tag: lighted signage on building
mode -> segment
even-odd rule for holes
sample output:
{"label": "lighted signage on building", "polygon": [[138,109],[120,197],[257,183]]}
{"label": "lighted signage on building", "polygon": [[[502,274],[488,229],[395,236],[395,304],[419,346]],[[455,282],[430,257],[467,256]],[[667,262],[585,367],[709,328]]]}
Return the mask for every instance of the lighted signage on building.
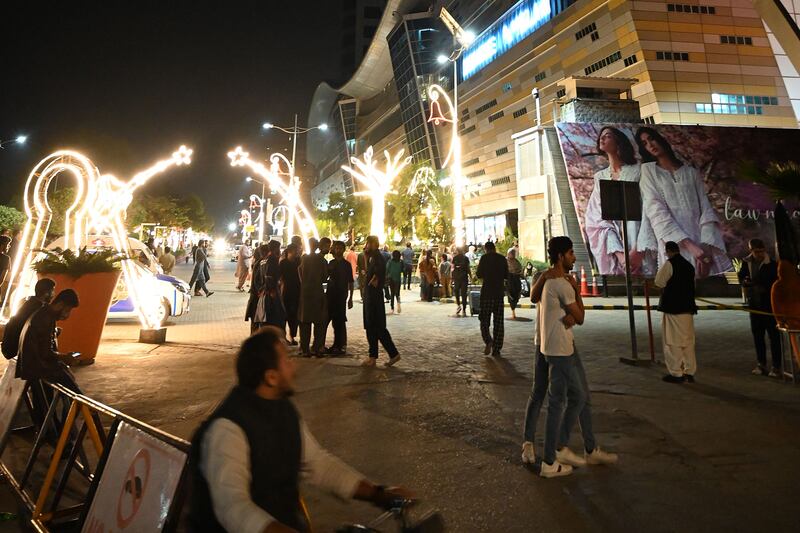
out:
{"label": "lighted signage on building", "polygon": [[552,17],[551,0],[522,0],[513,7],[479,36],[464,55],[462,61],[461,75],[463,80],[467,79],[527,37]]}

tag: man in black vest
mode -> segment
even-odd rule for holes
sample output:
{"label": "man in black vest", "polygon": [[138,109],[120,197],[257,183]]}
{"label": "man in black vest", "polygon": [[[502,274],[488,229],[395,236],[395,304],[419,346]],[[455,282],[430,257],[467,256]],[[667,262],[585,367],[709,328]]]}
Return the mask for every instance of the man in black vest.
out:
{"label": "man in black vest", "polygon": [[[479,314],[480,329],[485,346],[484,354],[500,357],[504,339],[504,308],[505,282],[508,278],[508,264],[505,258],[496,252],[495,244],[490,241],[485,244],[486,253],[480,259],[477,270],[477,277],[482,279],[483,283],[481,288]],[[490,335],[490,322],[493,316],[493,328]]]}
{"label": "man in black vest", "polygon": [[677,243],[670,241],[665,243],[665,249],[668,259],[659,269],[655,278],[655,285],[663,289],[658,308],[662,313],[662,331],[664,359],[669,373],[662,378],[666,382],[673,383],[694,382],[694,375],[696,371],[695,338],[693,316],[697,311],[695,300],[695,269],[681,254]]}
{"label": "man in black vest", "polygon": [[[771,294],[772,285],[777,281],[777,263],[771,260],[763,241],[759,239],[750,239],[749,244],[750,254],[742,262],[742,266],[738,275],[740,282],[746,290],[748,306],[751,310],[772,313]],[[775,317],[770,315],[750,313],[749,317],[757,355],[757,367],[751,372],[755,375],[767,375],[766,348],[765,335],[769,336],[772,361],[769,377],[780,377],[782,358],[781,340]]]}
{"label": "man in black vest", "polygon": [[308,531],[308,525],[301,506],[299,487],[301,470],[309,481],[342,497],[363,500],[385,507],[398,498],[409,498],[409,492],[399,488],[386,488],[374,484],[322,448],[310,433],[290,399],[294,391],[295,364],[287,356],[283,332],[273,327],[264,327],[241,345],[236,364],[238,383],[193,436],[191,461],[193,477],[190,530],[198,532],[240,532],[247,531],[275,533]]}

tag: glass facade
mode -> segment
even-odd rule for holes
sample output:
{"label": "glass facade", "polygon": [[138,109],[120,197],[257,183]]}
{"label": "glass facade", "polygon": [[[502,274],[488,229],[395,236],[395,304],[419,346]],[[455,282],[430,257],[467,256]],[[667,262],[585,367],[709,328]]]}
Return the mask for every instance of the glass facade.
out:
{"label": "glass facade", "polygon": [[427,121],[427,87],[432,83],[438,83],[446,88],[450,85],[450,79],[439,75],[440,66],[436,60],[438,54],[452,46],[450,34],[438,27],[436,21],[430,18],[405,19],[388,36],[391,61],[400,104],[401,118],[403,123],[407,141],[414,163],[430,162],[435,168],[442,168],[434,129]]}

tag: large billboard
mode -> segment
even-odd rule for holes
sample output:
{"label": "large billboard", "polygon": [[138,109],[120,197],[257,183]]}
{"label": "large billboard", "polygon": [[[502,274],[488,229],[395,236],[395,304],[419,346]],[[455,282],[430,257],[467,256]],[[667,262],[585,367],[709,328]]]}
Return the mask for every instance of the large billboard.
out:
{"label": "large billboard", "polygon": [[[643,220],[628,222],[629,249],[633,274],[652,276],[665,260],[664,243],[673,240],[679,244],[682,255],[695,265],[698,279],[733,270],[731,258],[746,257],[749,238],[762,238],[770,249],[774,244],[773,199],[764,187],[737,178],[742,162],[751,161],[765,169],[770,162],[800,161],[800,130],[726,127],[626,124],[558,123],[557,128],[577,215],[586,242],[598,271],[606,275],[623,275],[625,270],[621,222],[603,220],[601,216],[599,180],[635,181],[640,184]],[[795,219],[800,213],[793,211]]]}

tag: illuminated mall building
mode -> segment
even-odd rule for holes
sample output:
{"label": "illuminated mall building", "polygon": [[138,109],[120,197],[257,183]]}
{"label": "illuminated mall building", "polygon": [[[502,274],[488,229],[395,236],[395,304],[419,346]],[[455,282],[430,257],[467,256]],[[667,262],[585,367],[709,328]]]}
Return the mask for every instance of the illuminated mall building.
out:
{"label": "illuminated mall building", "polygon": [[[433,82],[453,91],[453,66],[436,61],[439,55],[453,52],[454,40],[438,14],[443,6],[462,27],[475,33],[476,39],[458,60],[458,113],[463,152],[463,174],[470,182],[464,204],[468,240],[476,242],[502,236],[506,225],[518,236],[524,254],[543,259],[543,244],[549,235],[578,233],[562,158],[545,154],[557,145],[553,122],[632,122],[788,128],[797,128],[800,115],[800,77],[756,8],[756,0],[623,1],[619,0],[529,0],[513,1],[455,0],[439,3],[388,0],[370,46],[352,77],[340,88],[321,83],[311,105],[309,123],[327,122],[337,127],[326,133],[316,132],[309,140],[307,157],[319,173],[311,197],[321,207],[331,192],[353,193],[354,184],[339,168],[352,155],[361,155],[369,144],[378,152],[403,148],[417,161],[440,168],[448,145],[447,128],[431,124],[426,88]],[[800,1],[783,0],[784,14],[795,24],[799,23]],[[532,93],[538,89],[540,126]]]}

